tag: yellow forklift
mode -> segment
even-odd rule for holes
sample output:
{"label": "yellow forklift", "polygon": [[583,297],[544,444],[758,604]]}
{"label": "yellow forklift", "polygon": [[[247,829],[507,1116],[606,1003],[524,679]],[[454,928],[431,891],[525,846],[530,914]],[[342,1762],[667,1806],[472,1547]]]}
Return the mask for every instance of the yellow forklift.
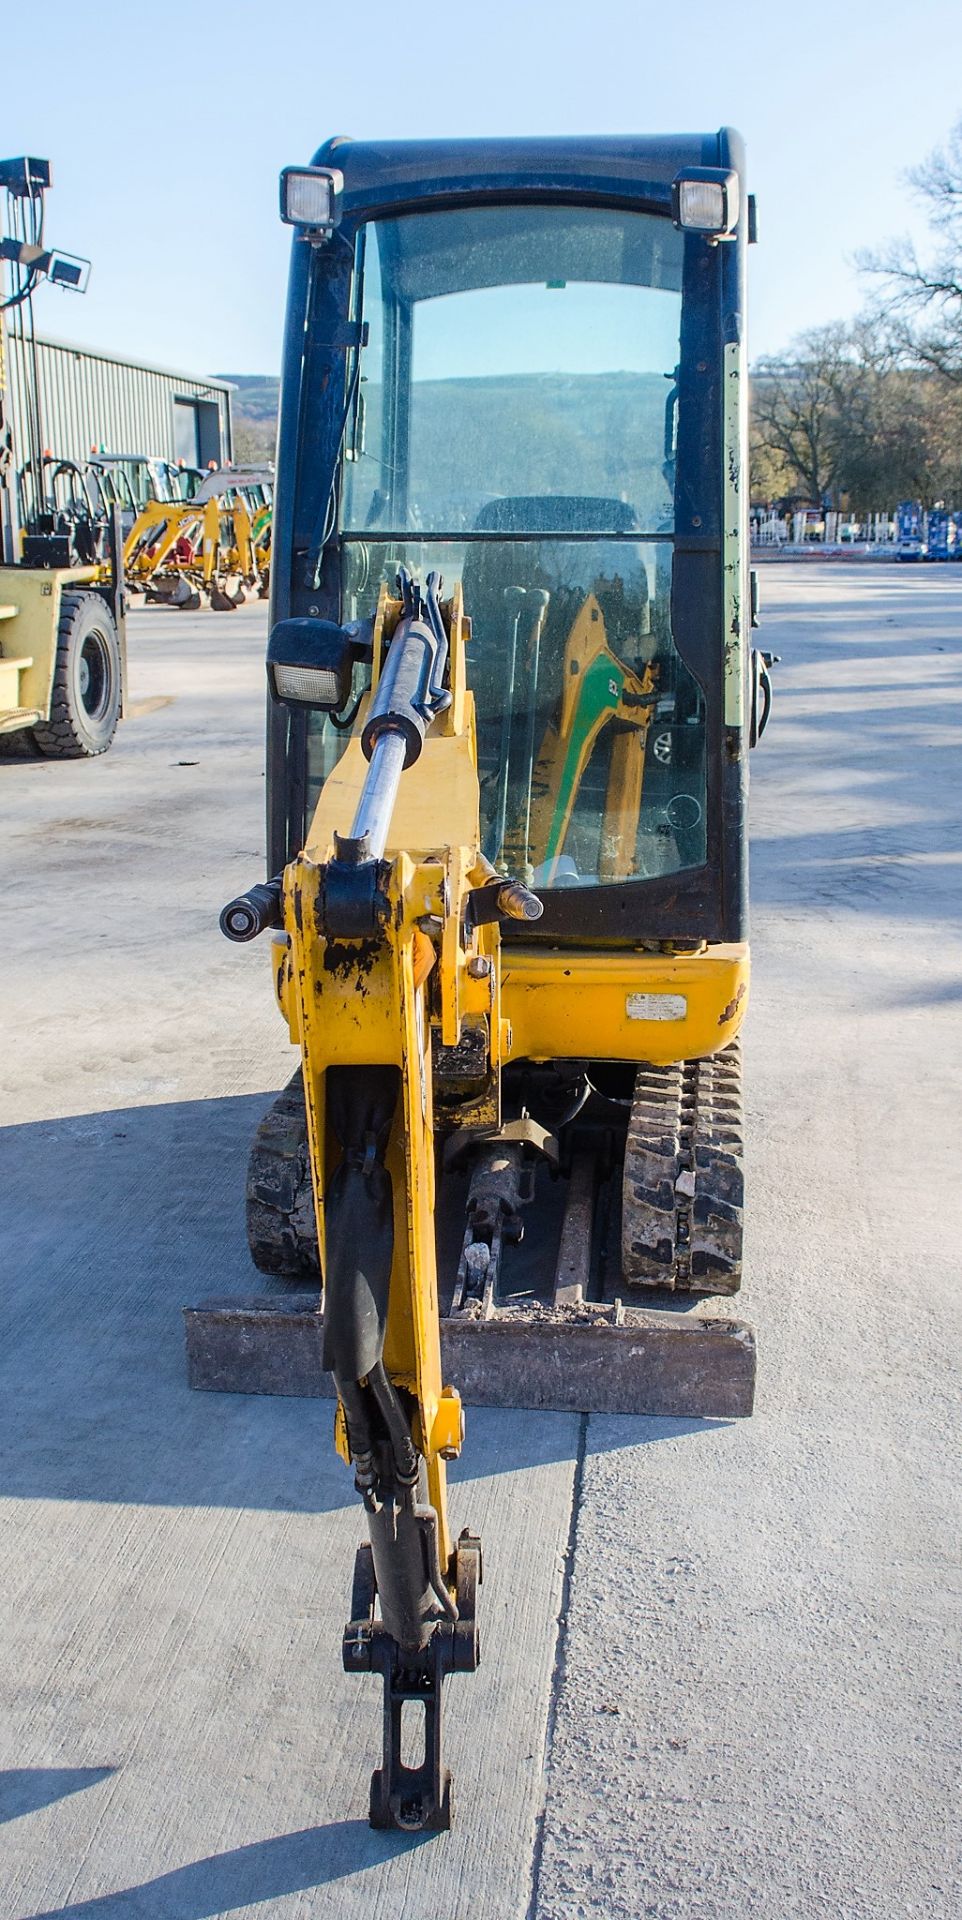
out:
{"label": "yellow forklift", "polygon": [[26,156],[0,162],[0,188],[5,189],[7,214],[0,252],[8,280],[0,270],[0,748],[28,737],[47,757],[94,758],[109,748],[124,707],[126,677],[125,606],[120,508],[99,512],[85,477],[73,462],[53,459],[42,448],[37,392],[28,395],[24,410],[28,443],[19,470],[6,382],[6,336],[8,325],[19,332],[21,368],[31,368],[32,297],[41,282],[83,292],[88,263],[50,249],[44,242],[44,198],[51,181],[48,161]]}
{"label": "yellow forklift", "polygon": [[[480,1540],[449,1529],[444,1472],[463,1444],[462,1403],[728,1416],[751,1412],[755,1349],[750,1329],[710,1298],[739,1288],[743,1213],[739,1031],[747,1003],[747,757],[771,705],[765,662],[751,649],[752,595],[747,564],[745,252],[753,223],[739,136],[728,130],[702,137],[330,144],[282,178],[282,215],[294,228],[274,512],[268,763],[269,879],[228,904],[220,924],[233,941],[270,932],[274,990],[300,1066],[257,1132],[248,1177],[249,1245],[272,1290],[187,1310],[189,1378],[197,1388],[335,1395],[335,1446],[352,1471],[368,1518],[342,1650],[346,1670],[383,1675],[385,1749],[371,1786],[371,1823],[413,1830],[449,1825],[450,1781],[441,1759],[442,1678],[476,1666]],[[412,1764],[400,1729],[411,1713],[422,1721],[422,1756]]]}

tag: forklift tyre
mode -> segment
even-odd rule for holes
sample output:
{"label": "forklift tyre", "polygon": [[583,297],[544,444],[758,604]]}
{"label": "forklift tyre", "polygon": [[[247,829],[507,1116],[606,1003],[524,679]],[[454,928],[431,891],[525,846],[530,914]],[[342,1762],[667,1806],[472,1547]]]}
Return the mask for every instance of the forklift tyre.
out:
{"label": "forklift tyre", "polygon": [[94,757],[106,751],[112,742],[120,714],[122,692],[120,646],[114,618],[103,597],[93,592],[65,592],[62,596],[49,719],[33,727],[33,737],[44,756],[63,758]]}

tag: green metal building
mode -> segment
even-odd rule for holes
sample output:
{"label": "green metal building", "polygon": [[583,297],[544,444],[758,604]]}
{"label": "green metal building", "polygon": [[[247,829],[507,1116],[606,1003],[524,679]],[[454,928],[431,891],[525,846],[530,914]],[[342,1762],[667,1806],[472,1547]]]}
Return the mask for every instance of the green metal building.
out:
{"label": "green metal building", "polygon": [[95,447],[112,453],[145,454],[200,467],[232,459],[231,384],[223,379],[159,366],[43,336],[23,339],[10,327],[6,340],[6,369],[15,449],[30,446],[26,410],[35,391],[38,397],[40,444],[57,456],[83,464]]}

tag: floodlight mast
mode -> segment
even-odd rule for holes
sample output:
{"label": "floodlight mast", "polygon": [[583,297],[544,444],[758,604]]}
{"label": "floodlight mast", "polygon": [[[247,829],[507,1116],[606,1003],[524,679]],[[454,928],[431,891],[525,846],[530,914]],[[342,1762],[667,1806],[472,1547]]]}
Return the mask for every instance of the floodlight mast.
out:
{"label": "floodlight mast", "polygon": [[8,233],[0,239],[0,258],[12,267],[12,288],[7,296],[0,287],[0,310],[21,306],[28,301],[40,279],[47,278],[54,284],[73,291],[85,292],[90,269],[90,260],[43,246],[45,206],[44,197],[51,184],[50,161],[29,156],[0,160],[0,187],[6,191]]}
{"label": "floodlight mast", "polygon": [[[0,160],[0,188],[6,193],[6,218],[0,240],[0,563],[15,564],[19,557],[19,521],[14,477],[18,468],[28,465],[32,474],[38,510],[42,500],[42,432],[33,353],[27,350],[33,343],[32,296],[43,279],[67,291],[86,292],[91,262],[44,245],[45,195],[51,184],[50,161],[30,155]],[[9,311],[20,348],[18,363],[19,378],[33,383],[34,391],[26,394],[23,409],[28,445],[22,449],[14,448],[12,411],[8,402],[6,316]]]}

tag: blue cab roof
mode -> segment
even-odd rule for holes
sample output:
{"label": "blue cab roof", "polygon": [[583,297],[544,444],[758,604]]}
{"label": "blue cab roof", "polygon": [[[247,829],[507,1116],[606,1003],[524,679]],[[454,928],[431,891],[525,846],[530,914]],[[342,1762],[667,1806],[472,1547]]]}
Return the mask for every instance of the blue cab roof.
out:
{"label": "blue cab roof", "polygon": [[479,194],[497,196],[534,193],[583,194],[666,204],[674,175],[688,166],[730,166],[742,171],[742,141],[730,128],[706,134],[586,136],[420,141],[354,141],[346,136],[331,137],[314,155],[312,165],[338,168],[344,176],[343,211],[349,215],[394,205],[418,205],[433,199]]}

